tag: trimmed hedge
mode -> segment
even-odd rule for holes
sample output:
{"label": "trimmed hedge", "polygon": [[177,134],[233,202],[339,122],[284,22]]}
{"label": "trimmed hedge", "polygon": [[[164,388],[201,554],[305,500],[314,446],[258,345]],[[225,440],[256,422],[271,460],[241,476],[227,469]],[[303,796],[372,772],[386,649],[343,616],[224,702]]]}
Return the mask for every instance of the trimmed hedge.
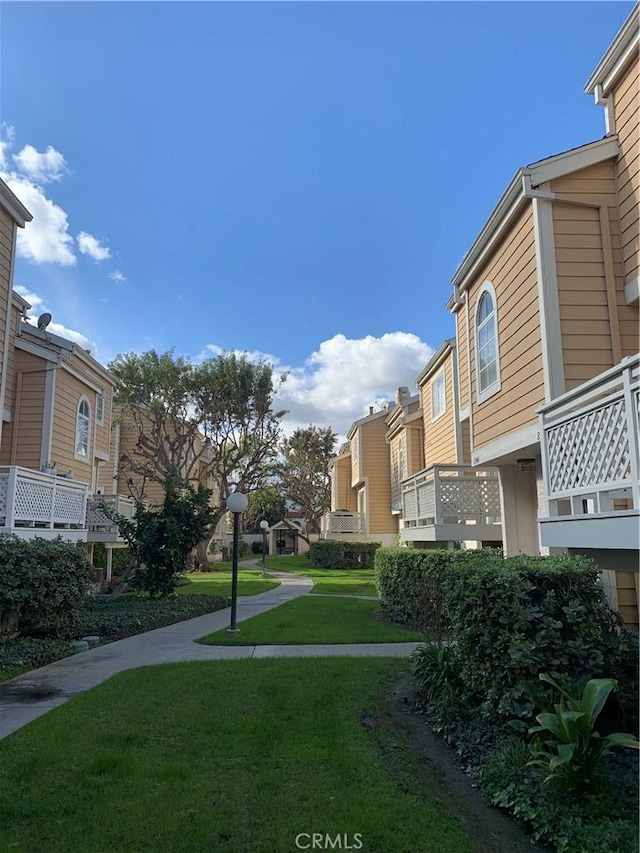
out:
{"label": "trimmed hedge", "polygon": [[53,540],[37,537],[29,541],[13,536],[1,535],[0,540],[0,614],[17,613],[17,628],[20,633],[33,637],[66,638],[72,636],[73,626],[81,601],[91,582],[91,566],[87,559],[82,543],[72,544],[64,541],[59,537]]}
{"label": "trimmed hedge", "polygon": [[438,639],[448,631],[449,625],[444,613],[444,601],[445,579],[462,566],[478,564],[498,566],[503,562],[501,552],[493,549],[471,550],[432,550],[395,547],[378,549],[375,556],[376,579],[381,611],[387,618]]}
{"label": "trimmed hedge", "polygon": [[373,568],[376,551],[381,548],[381,542],[372,542],[325,540],[318,540],[310,544],[308,554],[311,566],[315,568],[336,569]]}
{"label": "trimmed hedge", "polygon": [[68,656],[71,652],[69,641],[19,637],[14,639],[0,640],[0,682],[8,679],[25,671],[32,670],[46,665]]}

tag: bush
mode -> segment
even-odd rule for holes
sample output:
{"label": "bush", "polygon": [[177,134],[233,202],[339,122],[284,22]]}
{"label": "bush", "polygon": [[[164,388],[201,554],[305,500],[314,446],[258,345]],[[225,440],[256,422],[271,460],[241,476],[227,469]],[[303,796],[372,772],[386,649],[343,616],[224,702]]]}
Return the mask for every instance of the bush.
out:
{"label": "bush", "polygon": [[[132,560],[133,554],[132,550],[128,547],[112,549],[112,573],[113,577],[118,577],[122,575]],[[98,568],[106,568],[106,549],[103,543],[95,543],[93,554],[93,565]]]}
{"label": "bush", "polygon": [[72,636],[74,620],[81,601],[91,582],[91,567],[86,557],[83,543],[73,544],[64,541],[59,537],[52,540],[37,537],[29,541],[13,536],[0,536],[0,613],[13,612],[17,614],[18,631],[31,637],[64,638]]}
{"label": "bush", "polygon": [[475,565],[479,563],[497,566],[502,563],[501,552],[490,549],[463,551],[408,549],[410,548],[380,548],[375,555],[376,579],[381,611],[387,618],[439,639],[448,630],[448,623],[444,616],[444,601],[445,579],[459,567],[466,564]]}
{"label": "bush", "polygon": [[261,555],[263,552],[263,543],[260,541],[254,541],[251,545],[251,551],[253,555]]}
{"label": "bush", "polygon": [[206,595],[181,596],[159,599],[153,599],[140,595],[127,595],[113,600],[105,598],[86,599],[82,604],[75,624],[75,636],[79,637],[91,635],[96,635],[109,640],[117,640],[225,608],[228,604],[226,598]]}
{"label": "bush", "polygon": [[318,540],[310,544],[308,554],[311,566],[316,568],[335,569],[373,568],[376,551],[382,546],[380,542],[338,541],[334,540]]}
{"label": "bush", "polygon": [[0,681],[13,677],[21,672],[41,667],[72,654],[69,641],[53,639],[31,638],[18,637],[14,639],[0,640]]}

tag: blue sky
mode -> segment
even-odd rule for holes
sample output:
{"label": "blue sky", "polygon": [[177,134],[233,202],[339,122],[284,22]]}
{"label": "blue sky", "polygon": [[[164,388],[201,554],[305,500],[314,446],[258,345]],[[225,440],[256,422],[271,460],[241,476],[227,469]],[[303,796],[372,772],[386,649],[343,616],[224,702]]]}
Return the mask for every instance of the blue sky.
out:
{"label": "blue sky", "polygon": [[2,172],[36,218],[20,240],[15,283],[39,311],[50,310],[60,333],[79,332],[105,363],[120,351],[171,348],[193,358],[231,348],[266,355],[291,374],[281,393],[292,423],[329,423],[342,434],[369,404],[414,381],[432,351],[455,330],[444,304],[451,293],[450,278],[517,168],[604,135],[604,116],[582,87],[633,6],[627,2],[449,3],[169,3],[2,3],[0,10]]}

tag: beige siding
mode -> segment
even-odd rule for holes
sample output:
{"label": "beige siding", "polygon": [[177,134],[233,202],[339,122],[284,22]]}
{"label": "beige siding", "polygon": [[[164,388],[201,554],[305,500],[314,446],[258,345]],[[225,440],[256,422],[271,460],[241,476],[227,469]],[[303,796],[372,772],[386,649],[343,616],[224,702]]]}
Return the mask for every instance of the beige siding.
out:
{"label": "beige siding", "polygon": [[[544,401],[544,388],[539,310],[537,292],[535,248],[531,207],[529,205],[517,218],[481,270],[474,278],[469,291],[473,422],[473,446],[479,448],[537,421],[536,409]],[[497,298],[500,377],[501,390],[479,405],[477,399],[474,316],[479,292],[484,281],[490,281],[495,289]]]}
{"label": "beige siding", "polygon": [[624,268],[623,272],[625,281],[631,281],[639,275],[639,213],[640,196],[639,189],[640,168],[639,119],[638,107],[639,89],[639,67],[637,51],[635,57],[613,92],[615,126],[620,147],[620,153],[616,167],[617,184],[621,223],[621,242]]}
{"label": "beige siding", "polygon": [[468,356],[467,349],[467,307],[466,305],[459,309],[455,316],[456,320],[456,333],[457,345],[456,350],[458,362],[459,389],[460,407],[461,411],[470,407],[469,390]]}
{"label": "beige siding", "polygon": [[380,417],[360,425],[361,442],[360,481],[365,482],[367,505],[367,521],[370,535],[397,532],[398,526],[397,518],[391,514],[390,497],[391,474],[389,450],[386,439],[386,425],[384,417]]}
{"label": "beige siding", "polygon": [[[3,379],[5,383],[5,389],[4,408],[13,414],[13,410],[15,397],[17,352],[14,346],[10,344],[8,352],[7,368],[6,375]],[[16,335],[20,321],[20,312],[16,307],[12,305],[10,335],[11,341],[15,340]]]}
{"label": "beige siding", "polygon": [[639,619],[638,600],[639,596],[638,581],[639,575],[636,573],[618,571],[616,573],[616,581],[618,604],[618,609],[625,623],[625,625],[629,630],[638,631],[639,623]]}
{"label": "beige siding", "polygon": [[15,237],[15,226],[12,219],[4,209],[0,208],[0,386],[6,381],[6,377],[2,375],[7,313],[10,309],[11,270],[12,248]]}
{"label": "beige siding", "polygon": [[[16,379],[12,413],[13,421],[3,427],[1,460],[3,464],[15,464],[36,469],[40,469],[41,463],[41,452],[46,364],[41,358],[18,350],[14,355],[14,362]],[[14,443],[14,434],[17,439]]]}
{"label": "beige siding", "polygon": [[346,510],[355,511],[357,503],[355,494],[350,485],[351,476],[350,465],[350,457],[346,457],[335,462],[332,467],[332,503],[331,507],[332,511]]}
{"label": "beige siding", "polygon": [[460,464],[471,464],[471,453],[470,436],[471,432],[469,419],[466,419],[461,422],[461,453]]}
{"label": "beige siding", "polygon": [[[574,173],[553,182],[551,187],[554,192],[571,201],[595,203],[606,207],[608,215],[603,229],[598,208],[555,202],[553,208],[561,328],[566,390],[570,390],[614,364],[621,357],[638,351],[637,308],[627,305],[625,300],[622,258],[620,247],[615,172],[615,164],[610,161]],[[607,295],[607,268],[613,276],[610,286],[615,289],[614,310],[610,311]],[[617,329],[621,351],[616,351],[617,344],[611,328]]]}
{"label": "beige siding", "polygon": [[[391,478],[390,485],[390,498],[392,508],[399,509],[401,502],[401,480],[407,476],[407,441],[404,429],[400,429],[391,440],[389,446]],[[399,471],[399,456],[400,440],[403,444],[403,470]]]}
{"label": "beige siding", "polygon": [[407,427],[407,440],[408,450],[407,457],[410,466],[407,471],[407,476],[417,473],[425,467],[424,454],[423,421],[420,420]]}
{"label": "beige siding", "polygon": [[[457,460],[456,445],[456,410],[454,397],[453,366],[454,353],[450,351],[443,365],[426,378],[420,389],[423,409],[424,425],[424,451],[425,467],[437,464],[456,464]],[[445,412],[435,420],[432,419],[432,382],[437,376],[444,369],[446,408]]]}
{"label": "beige siding", "polygon": [[358,427],[350,443],[351,461],[351,485],[354,486],[360,481],[360,452],[362,445],[362,431],[360,427]]}
{"label": "beige siding", "polygon": [[[56,385],[55,389],[51,455],[56,464],[57,471],[64,473],[70,471],[73,479],[91,484],[93,455],[92,451],[95,432],[95,413],[94,392],[78,378],[64,369],[57,369],[56,374]],[[89,399],[91,416],[89,442],[89,456],[87,460],[75,458],[75,446],[77,411],[80,399],[83,395]]]}

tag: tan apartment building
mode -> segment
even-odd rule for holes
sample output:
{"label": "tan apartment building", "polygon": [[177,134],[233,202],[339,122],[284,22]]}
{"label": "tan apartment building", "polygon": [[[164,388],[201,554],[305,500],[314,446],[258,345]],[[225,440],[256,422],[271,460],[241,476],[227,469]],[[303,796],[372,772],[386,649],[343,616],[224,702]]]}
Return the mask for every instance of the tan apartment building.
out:
{"label": "tan apartment building", "polygon": [[[549,552],[549,548],[577,549],[598,559],[603,568],[622,569],[611,595],[620,597],[629,586],[637,588],[638,542],[638,199],[638,11],[636,7],[586,85],[606,111],[606,137],[519,169],[453,277],[454,293],[448,305],[455,316],[458,351],[460,420],[469,433],[472,465],[496,465],[499,474],[503,537],[506,554]],[[626,613],[627,622],[637,622],[637,609]]]}
{"label": "tan apartment building", "polygon": [[376,412],[370,406],[369,415],[354,422],[351,426],[347,435],[348,443],[331,463],[332,502],[330,512],[323,517],[321,536],[328,539],[343,538],[380,541],[385,546],[396,545],[398,530],[398,519],[391,507],[391,462],[386,436],[387,430],[386,419],[389,413],[387,409]]}
{"label": "tan apartment building", "polygon": [[459,392],[456,339],[445,340],[416,379],[419,392],[416,407],[420,415],[422,442],[419,467],[407,472],[400,486],[401,540],[417,547],[450,548],[458,544],[468,547],[500,544],[501,536],[499,495],[497,471],[493,469],[473,469],[470,464],[469,425],[460,419],[458,406]]}

